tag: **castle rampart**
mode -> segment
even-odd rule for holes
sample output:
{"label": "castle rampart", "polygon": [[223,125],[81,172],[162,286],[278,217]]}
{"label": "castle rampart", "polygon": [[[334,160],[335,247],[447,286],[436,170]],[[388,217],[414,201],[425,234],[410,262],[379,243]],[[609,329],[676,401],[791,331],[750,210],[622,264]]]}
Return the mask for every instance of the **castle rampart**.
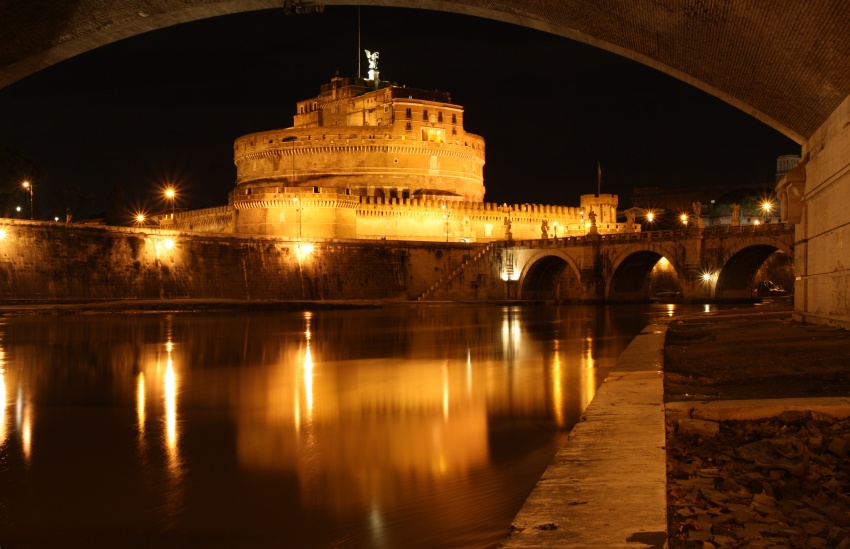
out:
{"label": "castle rampart", "polygon": [[410,197],[420,189],[439,189],[447,194],[454,194],[460,199],[483,201],[484,140],[478,136],[467,134],[461,139],[448,139],[444,142],[423,141],[405,133],[397,135],[370,127],[346,127],[343,132],[334,132],[332,127],[306,135],[304,128],[292,128],[250,134],[237,139],[234,146],[234,159],[237,170],[237,193],[246,193],[253,189],[277,185],[290,187],[318,185],[350,190],[354,194],[364,196]]}
{"label": "castle rampart", "polygon": [[[600,234],[640,233],[640,225],[633,222],[619,222],[616,217],[617,195],[584,195],[579,207],[530,204],[516,204],[512,205],[438,198],[392,198],[369,196],[361,197],[340,193],[334,188],[283,187],[254,189],[248,194],[231,193],[230,219],[226,210],[210,209],[176,214],[177,226],[166,221],[162,226],[201,232],[226,232],[233,226],[238,234],[293,236],[316,238],[345,238],[375,240],[444,241],[457,242],[488,242],[502,240],[527,240],[586,235],[594,230]],[[205,222],[201,212],[209,212],[213,219]]]}

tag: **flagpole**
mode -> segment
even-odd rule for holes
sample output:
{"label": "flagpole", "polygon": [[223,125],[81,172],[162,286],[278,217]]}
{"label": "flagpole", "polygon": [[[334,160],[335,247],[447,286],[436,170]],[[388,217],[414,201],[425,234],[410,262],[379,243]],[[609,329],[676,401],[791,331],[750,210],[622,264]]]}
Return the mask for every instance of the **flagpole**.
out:
{"label": "flagpole", "polygon": [[601,176],[602,178],[601,162],[598,161],[598,171],[597,192],[597,196],[601,196]]}
{"label": "flagpole", "polygon": [[361,76],[361,59],[362,55],[361,48],[361,25],[360,6],[358,6],[358,73],[357,75],[359,79]]}

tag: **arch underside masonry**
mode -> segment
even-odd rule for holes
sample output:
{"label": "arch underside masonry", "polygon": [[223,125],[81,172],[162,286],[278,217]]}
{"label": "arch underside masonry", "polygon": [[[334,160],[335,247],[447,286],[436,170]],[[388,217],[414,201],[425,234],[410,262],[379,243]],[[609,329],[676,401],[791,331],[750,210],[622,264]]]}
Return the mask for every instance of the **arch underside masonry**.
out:
{"label": "arch underside masonry", "polygon": [[[595,0],[530,0],[519,3],[509,0],[453,0],[366,0],[362,1],[326,0],[314,3],[325,5],[377,5],[447,11],[488,18],[541,30],[595,46],[639,62],[691,84],[735,106],[800,142],[810,136],[850,93],[850,74],[846,69],[846,52],[850,51],[850,14],[842,1],[761,3],[753,0],[726,3],[721,6],[695,4],[690,0],[670,0],[663,3],[647,0],[606,4],[604,11]],[[107,10],[101,0],[70,1],[32,0],[0,6],[0,87],[75,55],[131,36],[185,22],[253,10],[282,9],[281,0],[159,0],[111,2]]]}

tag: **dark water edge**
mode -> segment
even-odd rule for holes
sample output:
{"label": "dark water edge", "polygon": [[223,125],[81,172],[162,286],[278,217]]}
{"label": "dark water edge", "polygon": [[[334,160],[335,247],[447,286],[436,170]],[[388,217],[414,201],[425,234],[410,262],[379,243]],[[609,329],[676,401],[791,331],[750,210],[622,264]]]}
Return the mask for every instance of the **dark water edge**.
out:
{"label": "dark water edge", "polygon": [[164,310],[138,308],[137,302],[62,305],[67,313],[48,312],[54,305],[17,308],[0,322],[0,376],[6,397],[0,420],[0,547],[366,547],[497,547],[509,524],[623,349],[646,324],[683,310],[682,306],[526,306],[400,302],[328,303],[332,310],[318,311],[313,303],[247,303],[253,309],[229,310],[230,302],[182,300],[153,303]]}

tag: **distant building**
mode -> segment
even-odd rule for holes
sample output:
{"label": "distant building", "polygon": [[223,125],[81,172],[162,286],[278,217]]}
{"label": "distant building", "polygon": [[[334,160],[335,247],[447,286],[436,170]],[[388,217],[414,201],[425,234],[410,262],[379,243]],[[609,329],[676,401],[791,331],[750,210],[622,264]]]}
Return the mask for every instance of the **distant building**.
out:
{"label": "distant building", "polygon": [[784,155],[777,158],[777,165],[775,177],[775,181],[778,183],[783,177],[800,162],[801,158],[799,155]]}
{"label": "distant building", "polygon": [[[719,185],[708,187],[670,188],[654,187],[640,187],[634,189],[632,197],[632,207],[626,211],[631,216],[642,222],[646,231],[655,228],[677,228],[683,225],[682,215],[687,216],[688,225],[714,226],[723,225],[756,225],[764,223],[776,223],[781,221],[779,201],[773,188],[768,186],[738,185]],[[777,181],[800,160],[800,156],[786,155],[777,158]],[[651,223],[647,223],[647,214],[653,213]]]}

